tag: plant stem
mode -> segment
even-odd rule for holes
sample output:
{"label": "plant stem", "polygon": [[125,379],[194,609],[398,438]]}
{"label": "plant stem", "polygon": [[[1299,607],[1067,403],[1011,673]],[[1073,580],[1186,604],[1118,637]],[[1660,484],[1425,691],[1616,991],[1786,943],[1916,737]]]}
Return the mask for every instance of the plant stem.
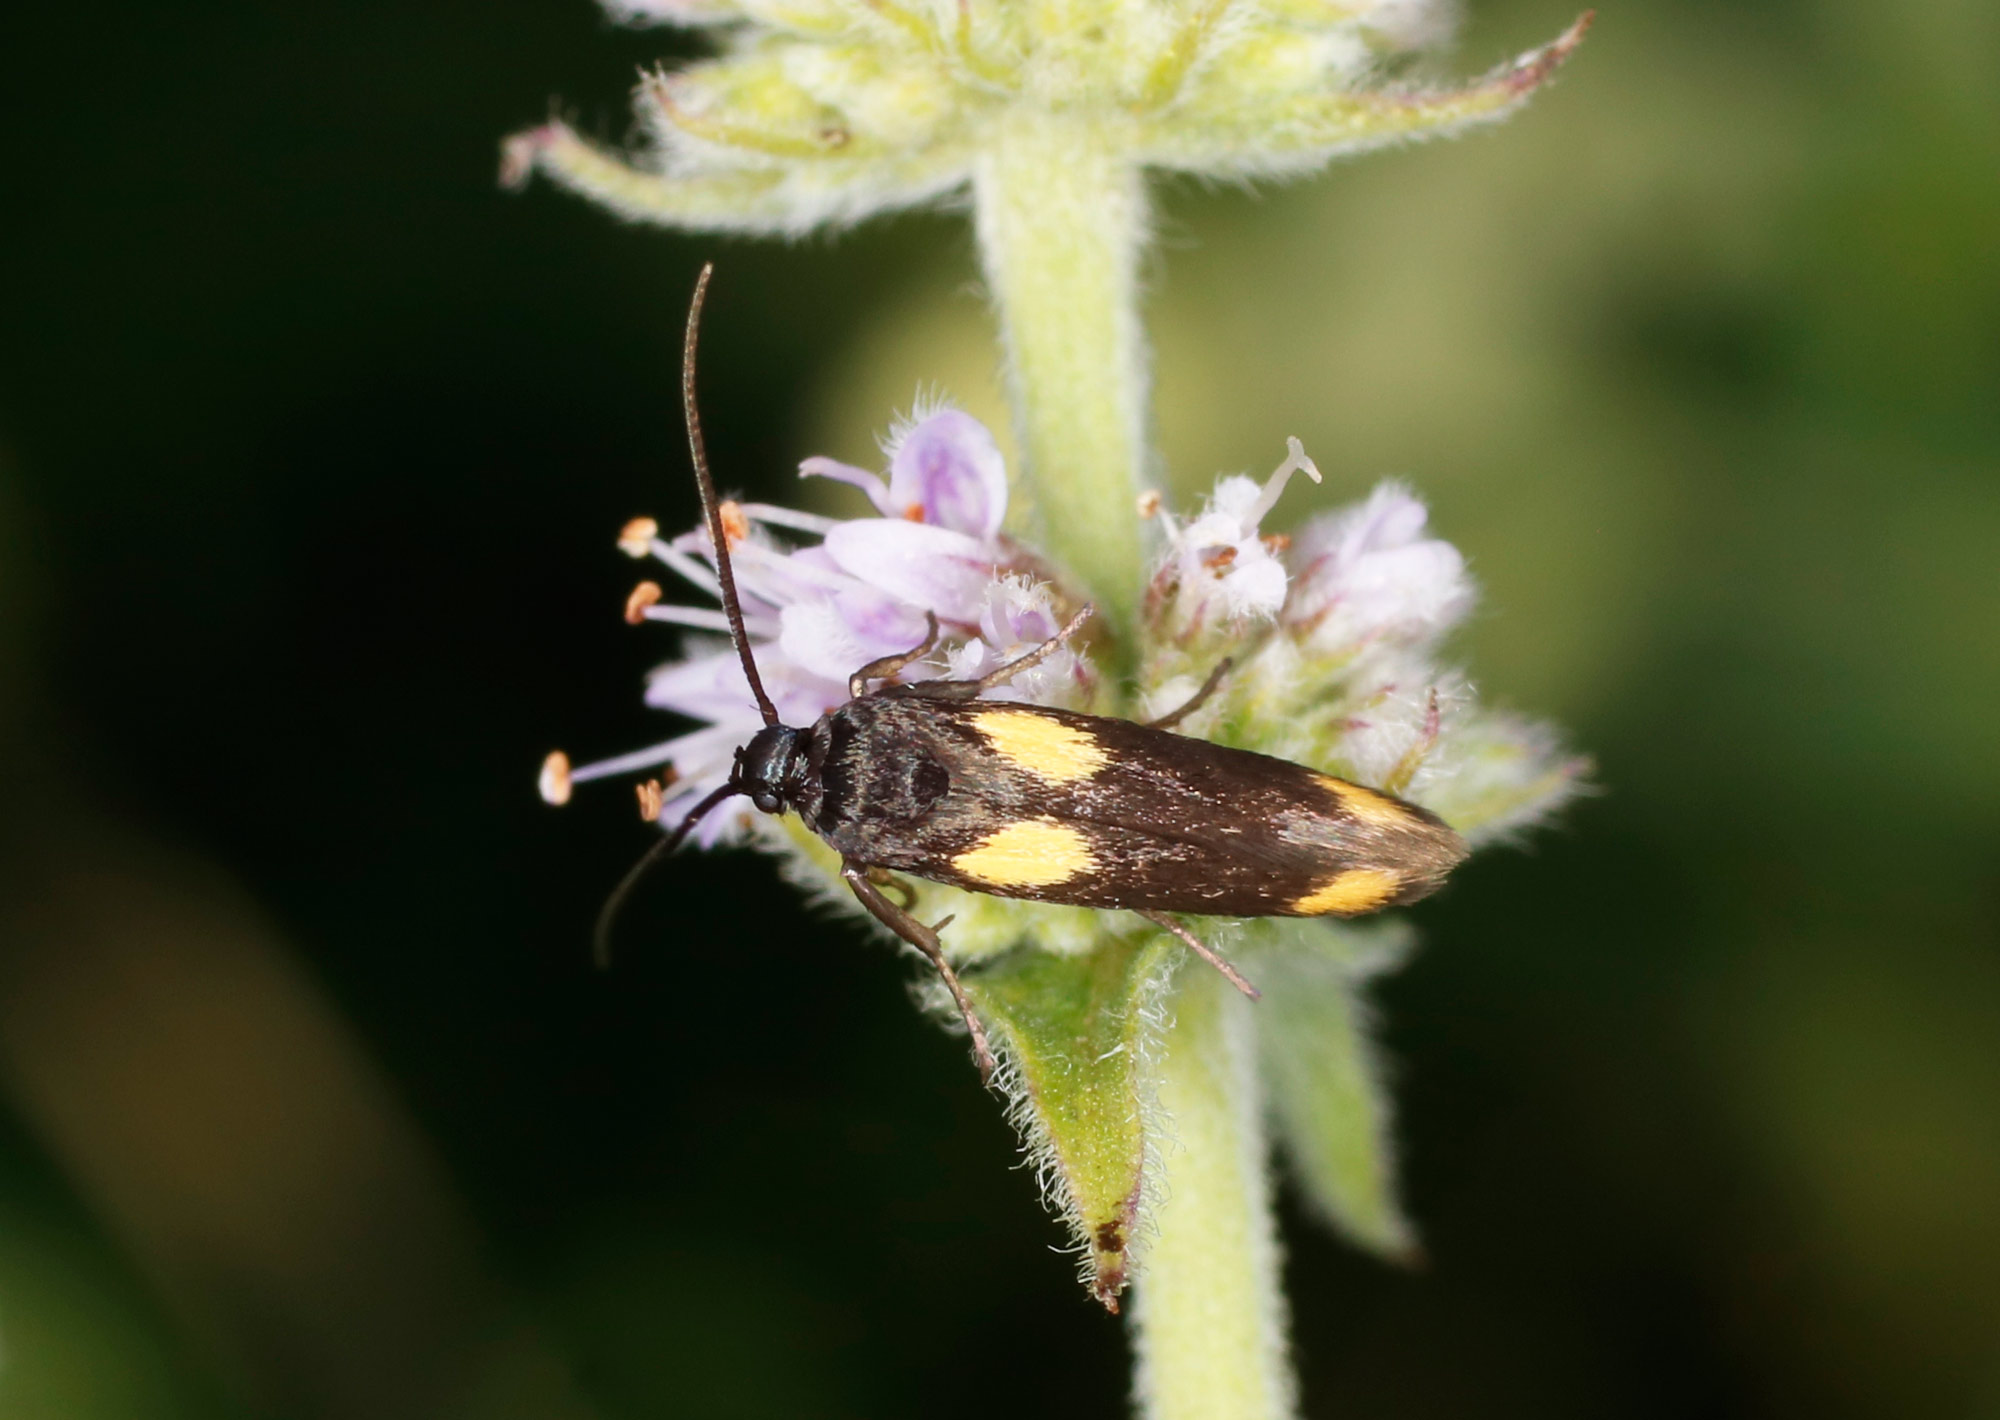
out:
{"label": "plant stem", "polygon": [[1286,1323],[1257,1075],[1252,1007],[1216,973],[1201,971],[1189,976],[1176,1001],[1176,1019],[1166,1038],[1158,1101],[1169,1120],[1174,1142],[1166,1149],[1165,1184],[1153,1216],[1158,1230],[1143,1259],[1132,1315],[1138,1356],[1135,1389],[1144,1420],[1288,1420],[1295,1414],[1295,1388],[1285,1341]]}
{"label": "plant stem", "polygon": [[997,309],[1023,463],[1023,484],[1032,496],[1038,543],[1087,587],[1117,637],[1119,656],[1129,661],[1145,567],[1135,502],[1144,476],[1149,360],[1138,310],[1137,264],[1148,226],[1142,175],[1134,164],[1109,150],[1085,120],[1023,108],[1003,123],[978,162],[975,179],[976,230],[987,282]]}

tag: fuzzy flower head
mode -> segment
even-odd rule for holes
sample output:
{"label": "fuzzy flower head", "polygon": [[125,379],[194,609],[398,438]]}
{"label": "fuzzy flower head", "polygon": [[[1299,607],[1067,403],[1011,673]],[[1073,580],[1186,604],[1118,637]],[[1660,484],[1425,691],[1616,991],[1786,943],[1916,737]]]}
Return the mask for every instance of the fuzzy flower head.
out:
{"label": "fuzzy flower head", "polygon": [[1264,536],[1261,524],[1280,499],[1291,476],[1302,471],[1316,484],[1322,477],[1297,440],[1291,439],[1286,460],[1262,484],[1245,476],[1229,476],[1219,480],[1204,512],[1183,526],[1149,494],[1142,503],[1142,513],[1159,513],[1170,549],[1156,580],[1156,592],[1169,595],[1166,616],[1182,636],[1204,628],[1227,632],[1240,630],[1243,623],[1270,620],[1287,601],[1289,575],[1282,556],[1284,540]]}
{"label": "fuzzy flower head", "polygon": [[1537,819],[1569,793],[1580,765],[1556,755],[1546,731],[1477,706],[1462,675],[1436,660],[1439,644],[1470,610],[1475,596],[1461,553],[1427,532],[1427,508],[1402,485],[1385,481],[1360,503],[1312,519],[1291,535],[1268,535],[1262,528],[1295,472],[1319,480],[1318,471],[1295,438],[1284,461],[1262,483],[1239,475],[1220,479],[1202,514],[1182,524],[1148,496],[1140,512],[1158,515],[1166,537],[1146,601],[1139,704],[1157,714],[1190,692],[1224,655],[1233,665],[1219,692],[1191,722],[1224,742],[1310,765],[1398,795],[1437,812],[1475,844]]}
{"label": "fuzzy flower head", "polygon": [[[1140,719],[1174,717],[1176,732],[1276,756],[1427,808],[1475,846],[1532,823],[1571,795],[1582,767],[1544,726],[1480,707],[1463,675],[1437,659],[1442,640],[1473,603],[1463,557],[1428,531],[1426,509],[1406,488],[1386,482],[1358,504],[1313,518],[1288,537],[1265,529],[1294,473],[1318,474],[1296,440],[1269,478],[1225,477],[1193,516],[1177,517],[1150,494],[1132,514],[1153,528],[1156,557],[1139,624],[1135,685],[1109,685],[1079,637],[986,696]],[[923,644],[931,614],[943,632],[930,654],[899,669],[900,680],[975,679],[1049,641],[1083,603],[1035,551],[1005,534],[1007,471],[989,431],[962,411],[925,411],[888,441],[885,475],[816,457],[800,472],[849,484],[867,497],[873,515],[840,520],[756,503],[724,503],[722,517],[753,656],[783,722],[802,727],[848,702],[853,672]],[[1143,1242],[1164,1125],[1148,1101],[1185,942],[1132,914],[1002,899],[903,875],[899,888],[923,923],[951,918],[941,940],[1001,1057],[1002,1079],[1052,1198],[1079,1236],[1087,1285],[1113,1308]],[[1394,1198],[1381,1089],[1351,993],[1408,951],[1408,933],[1394,924],[1367,931],[1312,919],[1196,920],[1266,990],[1254,1013],[1272,1066],[1278,1124],[1316,1206],[1356,1242],[1398,1256],[1413,1245]],[[668,828],[729,780],[737,752],[764,724],[732,647],[705,634],[647,680],[646,702],[690,722],[684,732],[648,748],[574,769],[557,753],[543,766],[543,796],[563,803],[578,782],[636,774],[642,815]],[[694,838],[702,847],[750,836],[825,903],[859,913],[832,852],[793,818],[772,819],[741,808],[703,820]],[[619,546],[711,600],[719,590],[705,527],[669,539],[643,518],[625,527]],[[650,579],[627,600],[627,620],[726,633],[720,610],[672,603]],[[1359,1117],[1328,1115],[1328,1097],[1363,1110]]]}

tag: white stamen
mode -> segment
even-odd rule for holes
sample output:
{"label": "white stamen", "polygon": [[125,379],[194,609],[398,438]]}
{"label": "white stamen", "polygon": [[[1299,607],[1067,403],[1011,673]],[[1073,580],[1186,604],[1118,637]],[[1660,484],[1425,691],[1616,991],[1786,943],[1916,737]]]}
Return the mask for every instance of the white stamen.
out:
{"label": "white stamen", "polygon": [[[748,738],[748,731],[738,725],[718,723],[643,749],[573,769],[569,776],[571,782],[578,783],[619,775],[676,761],[686,762],[675,766],[679,770],[692,766],[688,771],[690,779],[699,781],[701,762],[719,759],[726,766],[729,750]],[[677,772],[671,782],[684,782]]]}
{"label": "white stamen", "polygon": [[[720,610],[667,604],[647,606],[643,612],[643,619],[728,634],[731,629],[726,614]],[[780,629],[776,624],[757,618],[745,617],[745,631],[756,637],[775,637]]]}
{"label": "white stamen", "polygon": [[775,505],[760,503],[746,503],[741,505],[741,511],[755,521],[776,526],[780,526],[823,536],[839,524],[841,520]]}
{"label": "white stamen", "polygon": [[[793,554],[755,539],[732,540],[729,549],[740,594],[780,607],[798,599],[795,594],[787,594],[786,589],[800,583],[831,591],[845,590],[856,585],[855,579],[840,571],[799,562]],[[696,559],[690,549],[698,547],[705,551],[711,544],[705,527],[698,527],[676,538],[672,544],[656,544],[655,552],[674,569],[719,598],[719,586],[706,564]],[[767,570],[777,573],[775,578],[761,575]]]}
{"label": "white stamen", "polygon": [[651,545],[652,554],[687,581],[712,596],[720,597],[720,586],[713,572],[699,560],[662,540],[655,540]]}
{"label": "white stamen", "polygon": [[1304,472],[1315,484],[1322,481],[1321,475],[1313,461],[1307,457],[1299,440],[1293,436],[1287,439],[1288,455],[1268,479],[1260,496],[1244,516],[1243,531],[1246,537],[1253,535],[1261,524],[1261,519],[1277,504],[1293,472]]}
{"label": "white stamen", "polygon": [[685,736],[619,756],[570,770],[567,783],[575,784],[652,767],[671,761],[681,750]]}

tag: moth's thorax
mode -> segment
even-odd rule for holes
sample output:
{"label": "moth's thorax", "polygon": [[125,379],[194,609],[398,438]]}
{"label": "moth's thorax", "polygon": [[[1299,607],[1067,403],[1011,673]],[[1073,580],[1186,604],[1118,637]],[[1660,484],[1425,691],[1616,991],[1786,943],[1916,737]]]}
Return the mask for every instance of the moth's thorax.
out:
{"label": "moth's thorax", "polygon": [[914,732],[911,716],[887,696],[855,698],[825,715],[812,729],[805,753],[807,771],[800,795],[792,801],[808,828],[843,847],[842,828],[859,823],[886,825],[911,822],[924,816],[949,790],[952,778],[929,736]]}

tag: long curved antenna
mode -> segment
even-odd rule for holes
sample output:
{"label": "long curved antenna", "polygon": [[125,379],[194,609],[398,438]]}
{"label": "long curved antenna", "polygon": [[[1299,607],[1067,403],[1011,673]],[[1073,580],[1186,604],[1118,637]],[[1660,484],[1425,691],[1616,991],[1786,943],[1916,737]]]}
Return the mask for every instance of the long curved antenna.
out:
{"label": "long curved antenna", "polygon": [[696,401],[696,356],[700,318],[713,269],[713,262],[705,263],[697,279],[686,328],[682,380],[682,394],[690,448],[707,527],[714,547],[721,598],[736,650],[766,727],[781,724],[776,708],[766,692],[749,649],[718,499],[708,464]]}
{"label": "long curved antenna", "polygon": [[739,788],[733,779],[704,797],[673,831],[653,846],[627,873],[613,890],[597,916],[593,937],[593,957],[598,969],[608,968],[611,958],[611,932],[618,916],[638,885],[653,868],[673,852],[696,823],[726,799],[739,792]]}

